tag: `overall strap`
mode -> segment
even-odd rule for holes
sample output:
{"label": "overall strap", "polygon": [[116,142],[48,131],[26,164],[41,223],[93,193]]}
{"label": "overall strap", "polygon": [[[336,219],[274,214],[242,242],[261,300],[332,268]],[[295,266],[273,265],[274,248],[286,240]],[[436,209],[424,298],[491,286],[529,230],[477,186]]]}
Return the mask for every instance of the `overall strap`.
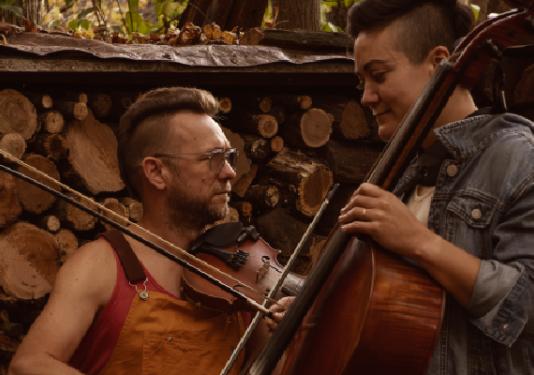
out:
{"label": "overall strap", "polygon": [[126,240],[122,233],[117,230],[109,230],[102,234],[102,235],[112,246],[119,258],[127,278],[131,284],[137,284],[146,280],[146,276],[142,266],[139,260],[133,251],[130,245]]}

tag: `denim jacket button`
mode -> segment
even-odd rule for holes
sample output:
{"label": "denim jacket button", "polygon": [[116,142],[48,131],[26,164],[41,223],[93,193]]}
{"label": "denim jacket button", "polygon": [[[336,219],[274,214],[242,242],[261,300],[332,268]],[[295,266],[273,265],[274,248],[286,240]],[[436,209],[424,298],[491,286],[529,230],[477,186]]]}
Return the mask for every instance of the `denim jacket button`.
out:
{"label": "denim jacket button", "polygon": [[480,209],[476,208],[471,211],[471,217],[476,220],[479,220],[482,216],[482,211]]}
{"label": "denim jacket button", "polygon": [[455,177],[458,173],[459,169],[457,165],[453,164],[447,165],[446,172],[449,177]]}

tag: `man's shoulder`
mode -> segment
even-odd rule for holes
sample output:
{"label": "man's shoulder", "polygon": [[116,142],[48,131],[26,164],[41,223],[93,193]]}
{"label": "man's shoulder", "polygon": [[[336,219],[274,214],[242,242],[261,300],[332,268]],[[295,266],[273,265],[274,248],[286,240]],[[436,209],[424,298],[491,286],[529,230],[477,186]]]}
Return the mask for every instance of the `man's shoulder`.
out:
{"label": "man's shoulder", "polygon": [[98,238],[98,239],[85,243],[69,258],[65,264],[65,266],[73,264],[76,267],[81,267],[86,268],[108,264],[114,259],[113,250],[108,242],[102,238]]}
{"label": "man's shoulder", "polygon": [[116,263],[112,248],[106,240],[102,239],[97,239],[83,245],[71,255],[59,271],[54,289],[60,292],[72,293],[73,292],[93,295],[97,299],[107,300],[108,291],[113,288],[116,278]]}

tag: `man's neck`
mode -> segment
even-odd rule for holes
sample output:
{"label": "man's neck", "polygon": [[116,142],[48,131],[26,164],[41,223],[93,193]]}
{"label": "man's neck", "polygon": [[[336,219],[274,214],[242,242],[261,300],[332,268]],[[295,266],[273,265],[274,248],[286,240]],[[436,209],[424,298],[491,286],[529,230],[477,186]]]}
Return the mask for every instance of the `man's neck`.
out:
{"label": "man's neck", "polygon": [[144,228],[164,239],[185,250],[189,248],[194,240],[200,235],[202,228],[190,228],[184,222],[180,223],[183,225],[177,225],[165,215],[150,215],[150,213],[146,213],[143,218],[138,224]]}

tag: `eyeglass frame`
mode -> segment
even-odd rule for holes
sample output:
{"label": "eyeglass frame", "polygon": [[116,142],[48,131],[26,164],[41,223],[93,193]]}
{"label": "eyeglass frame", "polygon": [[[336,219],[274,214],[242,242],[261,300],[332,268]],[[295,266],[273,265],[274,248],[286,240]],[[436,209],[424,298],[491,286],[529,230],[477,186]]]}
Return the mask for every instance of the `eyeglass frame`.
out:
{"label": "eyeglass frame", "polygon": [[[226,149],[222,148],[216,148],[206,152],[194,153],[169,154],[163,153],[156,153],[150,156],[158,158],[166,158],[188,160],[194,160],[199,161],[208,160],[210,170],[214,172],[219,173],[222,169],[224,167],[224,163],[227,162],[231,168],[235,170],[239,153],[236,148],[230,148]],[[220,167],[217,171],[213,170],[212,161],[214,157],[222,154],[224,155],[224,161]],[[186,156],[194,156],[196,155],[201,157],[196,159],[190,159]],[[234,159],[232,160],[230,155],[235,155]]]}

